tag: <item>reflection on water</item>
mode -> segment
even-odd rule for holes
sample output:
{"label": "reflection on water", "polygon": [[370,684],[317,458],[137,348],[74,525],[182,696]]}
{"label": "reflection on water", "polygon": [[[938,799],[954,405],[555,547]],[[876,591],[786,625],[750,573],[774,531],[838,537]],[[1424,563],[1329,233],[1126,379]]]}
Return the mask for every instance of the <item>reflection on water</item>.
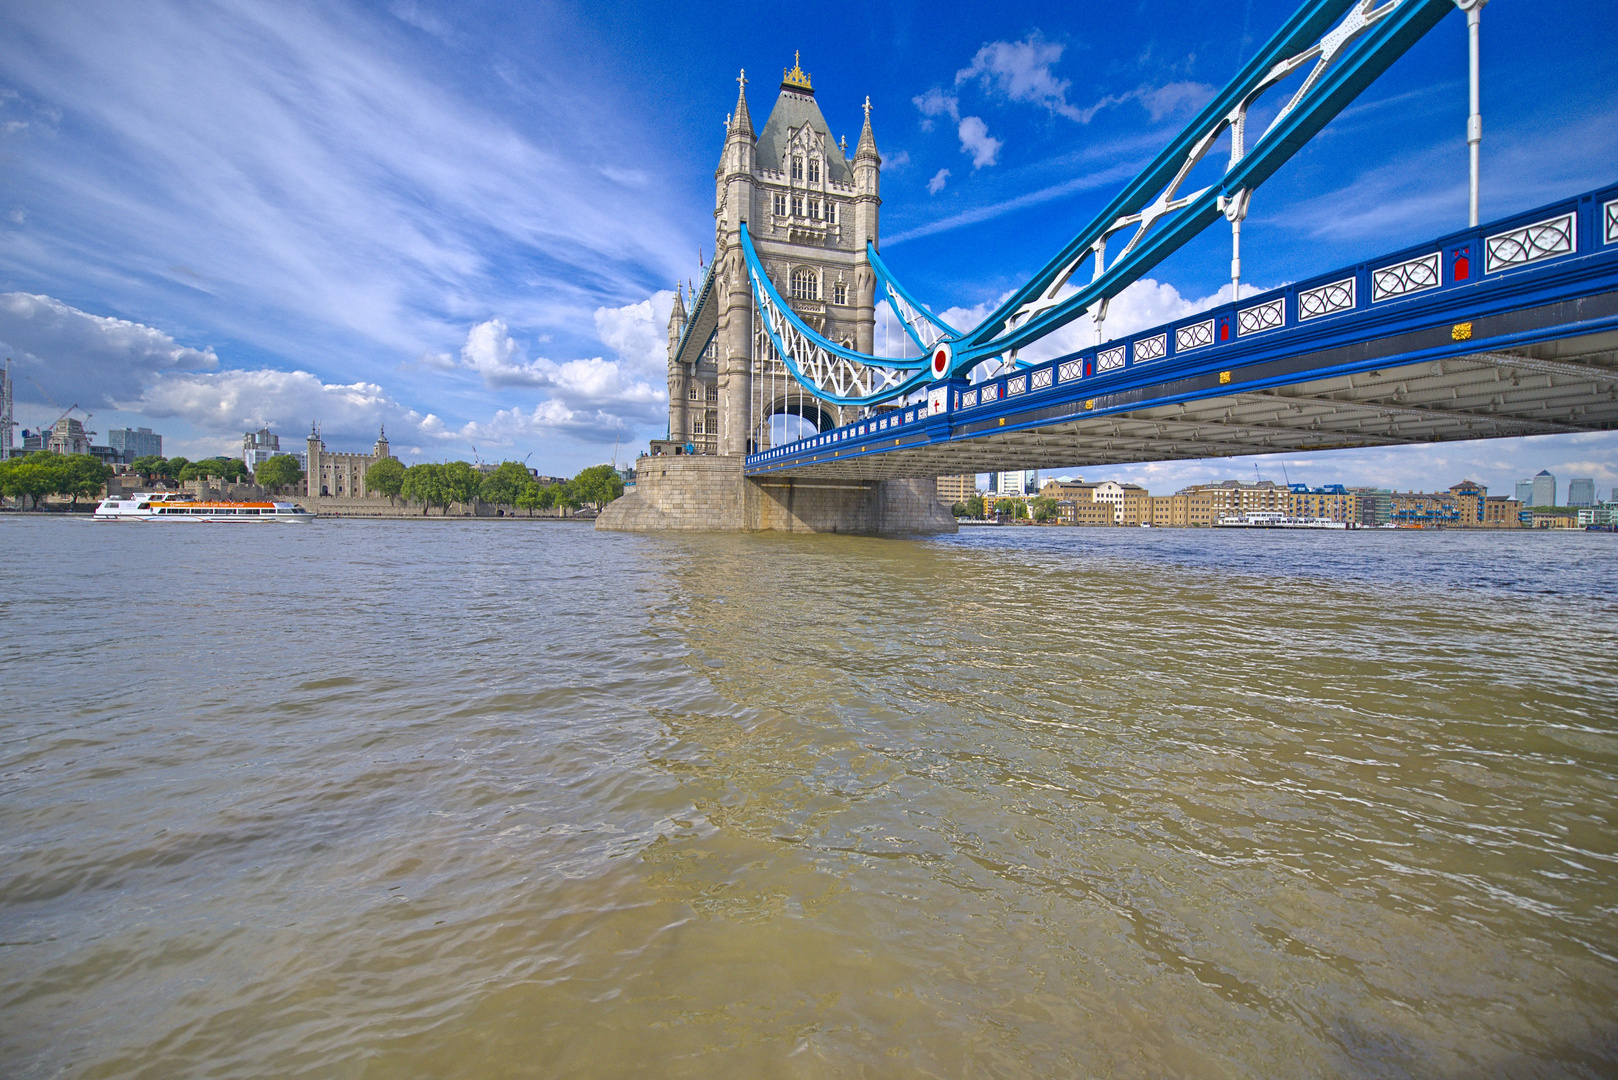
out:
{"label": "reflection on water", "polygon": [[0,1073],[20,1077],[492,1076],[1608,1076],[1618,1064],[1618,670],[1617,548],[1609,536],[1250,535],[1166,531],[985,529],[926,544],[834,537],[637,537],[515,522],[324,522],[306,529],[173,529],[4,518],[0,534],[31,557],[1,569],[7,707],[0,742]]}

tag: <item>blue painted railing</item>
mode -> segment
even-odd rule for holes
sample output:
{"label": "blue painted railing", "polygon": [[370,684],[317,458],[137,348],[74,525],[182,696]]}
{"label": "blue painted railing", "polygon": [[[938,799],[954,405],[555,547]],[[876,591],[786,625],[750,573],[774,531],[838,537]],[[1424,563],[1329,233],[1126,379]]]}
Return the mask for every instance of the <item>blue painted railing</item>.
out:
{"label": "blue painted railing", "polygon": [[[1402,363],[1522,343],[1516,340],[1473,341],[1469,320],[1618,288],[1618,185],[1613,185],[1353,265],[974,384],[959,378],[932,384],[927,403],[906,406],[747,457],[750,472],[984,433],[984,423],[1040,406],[1084,399],[1097,416],[1109,410],[1095,401],[1109,394],[1220,371],[1220,383],[1230,382],[1232,369],[1282,357],[1315,353],[1440,326],[1453,327],[1451,345],[1404,355]],[[1388,366],[1387,354],[1351,360],[1273,381],[1278,385],[1355,370]],[[1149,404],[1213,395],[1205,391],[1177,396],[1170,390]],[[1263,388],[1266,382],[1240,379],[1242,390]],[[1142,409],[1146,403],[1133,401],[1118,408]]]}

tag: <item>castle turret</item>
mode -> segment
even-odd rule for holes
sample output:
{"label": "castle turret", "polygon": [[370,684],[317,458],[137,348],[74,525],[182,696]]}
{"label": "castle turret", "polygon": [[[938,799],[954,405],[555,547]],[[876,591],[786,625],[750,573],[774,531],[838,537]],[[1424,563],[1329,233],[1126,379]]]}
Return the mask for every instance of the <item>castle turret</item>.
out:
{"label": "castle turret", "polygon": [[687,311],[684,303],[683,284],[677,283],[677,288],[668,323],[668,386],[670,410],[668,439],[682,441],[688,432],[687,399],[691,375],[686,366],[674,360],[687,320]]}
{"label": "castle turret", "polygon": [[385,425],[379,425],[379,437],[373,447],[373,457],[379,460],[391,457],[389,444],[385,435]]}
{"label": "castle turret", "polygon": [[719,172],[720,193],[715,252],[716,287],[723,283],[719,324],[719,391],[722,401],[718,449],[721,454],[746,454],[750,448],[747,418],[750,394],[753,342],[753,307],[751,290],[739,242],[740,226],[749,221],[754,195],[755,139],[745,97],[745,70],[738,77],[739,90],[737,104],[727,128],[726,144]]}
{"label": "castle turret", "polygon": [[864,103],[864,121],[854,157],[853,168],[855,191],[855,245],[862,258],[856,277],[857,349],[867,353],[874,353],[875,275],[863,258],[867,242],[879,244],[880,170],[881,158],[876,146],[870,118],[871,104],[868,96]]}

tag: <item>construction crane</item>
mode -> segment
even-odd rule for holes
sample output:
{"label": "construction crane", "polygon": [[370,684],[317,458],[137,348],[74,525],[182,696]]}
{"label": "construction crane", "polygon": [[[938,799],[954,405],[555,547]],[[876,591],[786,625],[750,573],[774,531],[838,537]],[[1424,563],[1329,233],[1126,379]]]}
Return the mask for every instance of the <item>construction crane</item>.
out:
{"label": "construction crane", "polygon": [[[86,423],[93,418],[93,414],[81,408],[75,403],[64,410],[50,395],[41,384],[31,376],[27,376],[28,380],[38,389],[48,403],[61,411],[57,418],[53,421],[49,428],[41,431],[42,440],[41,448],[45,448],[46,431],[54,432],[56,425],[76,410],[83,413]],[[85,433],[87,437],[98,433],[86,428]]]}

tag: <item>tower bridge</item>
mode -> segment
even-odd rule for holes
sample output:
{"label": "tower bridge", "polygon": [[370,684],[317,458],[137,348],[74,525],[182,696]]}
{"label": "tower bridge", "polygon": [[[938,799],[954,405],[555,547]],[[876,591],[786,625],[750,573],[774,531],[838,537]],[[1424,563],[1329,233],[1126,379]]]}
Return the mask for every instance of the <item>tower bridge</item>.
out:
{"label": "tower bridge", "polygon": [[[603,513],[598,528],[925,532],[954,530],[930,483],[938,475],[1606,430],[1618,427],[1618,184],[1486,224],[1478,222],[1478,0],[1308,0],[1234,78],[1094,220],[977,327],[951,328],[903,286],[879,256],[880,167],[868,100],[854,153],[831,133],[800,62],[785,71],[770,117],[755,135],[742,76],[715,178],[715,253],[701,282],[677,297],[669,323],[669,432],[637,465],[637,489]],[[1255,190],[1405,51],[1457,7],[1466,14],[1472,44],[1471,211],[1469,227],[1258,295],[1241,296],[1241,228]],[[1230,225],[1232,303],[1043,362],[1021,352],[1083,314],[1103,333],[1109,300],[1219,219]],[[1279,104],[1263,132],[1248,131],[1249,113],[1268,94]],[[898,329],[899,347],[877,342],[877,306]],[[1230,151],[1222,172],[1208,158],[1217,145]]]}

